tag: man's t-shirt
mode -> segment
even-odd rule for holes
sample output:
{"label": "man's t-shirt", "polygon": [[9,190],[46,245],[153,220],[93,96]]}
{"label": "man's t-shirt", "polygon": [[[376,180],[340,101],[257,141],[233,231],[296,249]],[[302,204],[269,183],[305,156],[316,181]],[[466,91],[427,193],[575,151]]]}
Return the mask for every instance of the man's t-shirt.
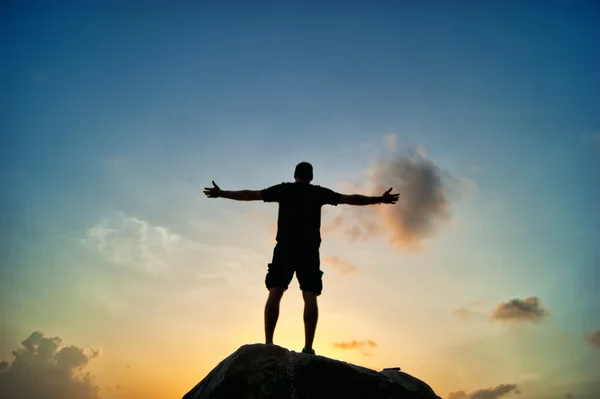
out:
{"label": "man's t-shirt", "polygon": [[327,188],[307,183],[294,182],[275,185],[261,191],[263,202],[279,202],[277,243],[289,247],[319,247],[321,242],[320,232],[321,218],[321,207],[326,204],[337,206],[341,198],[341,194]]}

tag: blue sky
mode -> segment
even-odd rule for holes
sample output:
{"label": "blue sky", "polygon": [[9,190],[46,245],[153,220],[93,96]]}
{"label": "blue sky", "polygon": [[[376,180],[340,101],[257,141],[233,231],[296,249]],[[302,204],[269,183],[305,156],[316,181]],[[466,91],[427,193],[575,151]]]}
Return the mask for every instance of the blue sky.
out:
{"label": "blue sky", "polygon": [[[305,159],[315,165],[315,183],[343,191],[352,184],[370,194],[368,169],[419,146],[439,169],[472,185],[472,195],[451,195],[451,221],[437,223],[420,252],[397,251],[384,236],[349,244],[342,234],[326,235],[321,254],[341,257],[359,270],[358,275],[330,280],[331,325],[323,321],[323,337],[335,339],[336,329],[346,329],[362,317],[368,318],[383,342],[403,328],[386,315],[397,310],[414,329],[405,340],[432,335],[439,358],[461,365],[462,377],[411,360],[414,370],[442,396],[465,389],[467,393],[496,384],[550,378],[554,359],[571,358],[573,373],[582,377],[590,366],[600,367],[598,350],[584,343],[581,335],[600,329],[599,269],[600,215],[600,88],[599,7],[592,2],[506,2],[444,4],[440,2],[340,6],[194,5],[129,6],[105,5],[3,5],[0,20],[3,53],[8,59],[0,67],[0,115],[3,192],[0,235],[3,242],[0,290],[5,336],[0,352],[5,357],[33,330],[45,327],[48,334],[68,336],[75,344],[104,347],[100,377],[113,382],[111,351],[135,357],[136,349],[122,349],[119,337],[94,336],[85,326],[97,324],[134,328],[100,315],[132,308],[153,289],[183,291],[181,286],[136,273],[140,259],[116,260],[131,244],[131,233],[167,231],[180,237],[177,259],[187,274],[197,269],[219,282],[219,292],[231,293],[231,307],[255,304],[253,318],[239,320],[253,340],[261,341],[260,307],[264,298],[263,270],[272,249],[273,206],[206,200],[200,190],[213,179],[225,189],[260,189],[292,178],[294,164]],[[452,318],[452,310],[480,300],[488,310],[515,297],[522,299],[537,295],[552,315],[519,334],[488,326],[470,327]],[[330,354],[374,367],[387,366],[410,348],[388,344],[387,355]],[[112,254],[94,252],[80,242],[113,227]],[[201,366],[202,371],[244,342],[232,337]],[[181,331],[193,322],[165,311],[165,324]],[[291,346],[299,339],[284,317],[279,326]],[[89,283],[104,293],[100,302],[84,297]],[[199,374],[188,371],[178,389],[191,388]],[[389,304],[374,310],[378,299],[357,300],[360,291],[366,296],[381,295]],[[567,334],[573,346],[542,350]],[[504,366],[471,376],[484,361]],[[341,213],[348,220],[347,209],[326,209],[326,222]],[[481,358],[456,358],[470,345]],[[218,311],[205,308],[196,311],[208,320]],[[220,328],[238,328],[233,321],[219,318]],[[542,387],[533,387],[522,395],[542,395]],[[431,331],[449,330],[446,341]],[[190,254],[204,259],[193,267]],[[147,340],[159,346],[159,335]],[[256,283],[244,285],[242,276]]]}

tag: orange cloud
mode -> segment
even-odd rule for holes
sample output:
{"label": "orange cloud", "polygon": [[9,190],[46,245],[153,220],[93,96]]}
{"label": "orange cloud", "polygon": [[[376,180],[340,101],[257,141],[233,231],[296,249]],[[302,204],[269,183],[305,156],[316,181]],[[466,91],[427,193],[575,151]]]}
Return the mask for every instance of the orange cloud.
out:
{"label": "orange cloud", "polygon": [[331,233],[337,230],[343,226],[344,220],[341,216],[338,215],[333,219],[330,222],[322,223],[321,230],[321,235],[323,236]]}
{"label": "orange cloud", "polygon": [[337,349],[346,350],[351,350],[360,349],[366,347],[376,348],[378,345],[375,341],[371,340],[358,341],[354,340],[353,341],[343,342],[338,342],[333,344],[333,347]]}
{"label": "orange cloud", "polygon": [[352,241],[366,240],[387,233],[390,244],[399,249],[414,251],[422,250],[423,242],[435,234],[441,224],[448,222],[451,218],[451,199],[455,197],[460,199],[473,197],[477,189],[476,183],[467,177],[455,178],[441,168],[429,158],[425,149],[418,147],[404,153],[395,152],[392,157],[380,160],[370,172],[368,190],[360,190],[365,194],[380,195],[390,187],[400,194],[399,203],[392,205],[380,205],[364,207],[343,207],[340,215],[325,230],[329,232],[338,230],[343,232],[346,238]]}
{"label": "orange cloud", "polygon": [[342,275],[346,275],[356,273],[358,270],[358,268],[352,264],[345,261],[336,256],[322,256],[322,261],[330,266],[333,270]]}
{"label": "orange cloud", "polygon": [[431,236],[435,231],[438,223],[447,221],[451,219],[449,194],[446,185],[449,176],[445,175],[437,165],[427,157],[423,150],[416,150],[410,155],[396,157],[380,164],[374,171],[373,176],[374,183],[380,192],[390,187],[394,188],[394,192],[400,192],[400,199],[397,205],[380,205],[378,209],[380,217],[390,233],[390,243],[396,247],[412,250],[419,250],[423,240]]}

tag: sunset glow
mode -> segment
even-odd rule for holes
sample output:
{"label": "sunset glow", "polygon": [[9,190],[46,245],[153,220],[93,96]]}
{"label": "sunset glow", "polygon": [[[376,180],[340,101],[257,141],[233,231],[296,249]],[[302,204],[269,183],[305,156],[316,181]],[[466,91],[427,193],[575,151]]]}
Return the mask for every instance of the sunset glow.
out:
{"label": "sunset glow", "polygon": [[[61,380],[52,380],[60,399],[170,399],[182,397],[223,359],[244,344],[264,343],[265,276],[275,243],[277,204],[206,198],[201,191],[213,180],[225,190],[258,190],[293,179],[294,165],[303,160],[313,164],[316,184],[347,194],[380,195],[391,186],[401,197],[395,206],[323,207],[321,258],[324,285],[314,348],[317,354],[379,370],[394,366],[426,382],[444,399],[551,399],[600,397],[600,111],[600,7],[592,1],[534,3],[461,1],[330,7],[245,5],[100,5],[1,5],[0,21],[3,55],[0,102],[2,201],[0,215],[0,393],[11,391],[16,399],[27,397],[19,384],[19,361],[40,367],[39,387],[60,367]],[[298,353],[304,345],[301,294],[295,277],[282,301],[274,342]],[[68,388],[78,396],[59,396]]]}

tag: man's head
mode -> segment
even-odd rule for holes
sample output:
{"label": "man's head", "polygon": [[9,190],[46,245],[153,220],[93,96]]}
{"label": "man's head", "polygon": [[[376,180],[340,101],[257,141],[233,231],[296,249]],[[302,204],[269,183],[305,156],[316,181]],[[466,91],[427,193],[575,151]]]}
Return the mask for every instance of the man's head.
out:
{"label": "man's head", "polygon": [[311,182],[313,178],[313,169],[311,164],[307,162],[301,162],[296,166],[294,174],[294,179],[295,177],[296,182]]}

